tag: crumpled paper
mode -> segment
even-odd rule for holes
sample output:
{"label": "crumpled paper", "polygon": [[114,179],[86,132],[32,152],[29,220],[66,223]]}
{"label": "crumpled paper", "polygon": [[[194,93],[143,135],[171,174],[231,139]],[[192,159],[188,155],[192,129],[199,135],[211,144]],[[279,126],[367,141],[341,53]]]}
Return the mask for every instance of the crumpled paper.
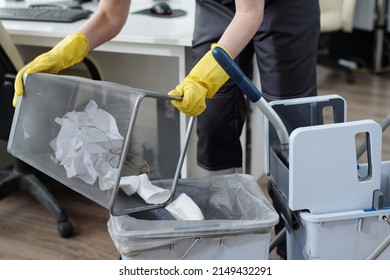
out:
{"label": "crumpled paper", "polygon": [[132,175],[134,176],[127,176],[121,177],[119,185],[122,190],[126,193],[126,195],[130,196],[137,192],[138,189],[140,184],[140,181],[137,175]]}
{"label": "crumpled paper", "polygon": [[170,198],[171,194],[171,190],[161,188],[156,186],[152,184],[147,175],[148,174],[141,174],[137,176],[128,176],[122,177],[119,184],[122,190],[129,196],[136,193],[147,203],[152,204],[157,204],[164,203]]}
{"label": "crumpled paper", "polygon": [[119,164],[119,157],[123,142],[123,138],[120,134],[114,117],[109,113],[99,108],[94,100],[90,100],[83,112],[72,111],[67,113],[61,118],[54,119],[61,127],[57,137],[51,141],[50,145],[54,151],[53,160],[64,167],[68,178],[76,177],[91,185],[98,179],[100,189],[107,190],[112,188],[119,174],[119,169],[114,167]]}
{"label": "crumpled paper", "polygon": [[182,193],[172,202],[165,207],[166,210],[177,220],[204,220],[204,216],[202,212],[198,206],[187,194],[183,193]]}

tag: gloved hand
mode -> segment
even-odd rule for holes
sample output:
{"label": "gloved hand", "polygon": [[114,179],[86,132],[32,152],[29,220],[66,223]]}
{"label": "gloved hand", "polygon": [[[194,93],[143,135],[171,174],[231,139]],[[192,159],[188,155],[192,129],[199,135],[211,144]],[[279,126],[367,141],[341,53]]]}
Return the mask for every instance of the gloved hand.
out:
{"label": "gloved hand", "polygon": [[22,95],[24,90],[23,81],[23,76],[25,73],[30,74],[41,72],[54,74],[58,74],[62,70],[82,61],[89,51],[89,44],[87,39],[82,33],[75,33],[67,36],[49,51],[40,55],[19,71],[16,77],[14,88],[15,91],[13,101],[13,106],[16,107],[18,97]]}
{"label": "gloved hand", "polygon": [[213,48],[218,47],[224,48],[221,45],[213,44],[210,51],[209,50],[193,68],[181,84],[167,94],[171,96],[182,97],[182,101],[177,101],[175,100],[171,101],[174,106],[184,113],[190,116],[196,116],[202,113],[206,108],[206,104],[205,102],[206,98],[212,98],[222,85],[227,81],[229,77],[227,74],[214,58],[211,52]]}

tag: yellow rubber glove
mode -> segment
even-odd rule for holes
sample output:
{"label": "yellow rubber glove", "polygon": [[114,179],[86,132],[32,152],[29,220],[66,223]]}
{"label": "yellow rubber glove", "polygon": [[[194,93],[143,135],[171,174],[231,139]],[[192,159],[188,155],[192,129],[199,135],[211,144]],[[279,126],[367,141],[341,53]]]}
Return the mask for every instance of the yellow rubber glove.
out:
{"label": "yellow rubber glove", "polygon": [[227,74],[214,58],[211,52],[214,47],[221,47],[228,53],[221,45],[213,44],[210,51],[209,50],[193,68],[181,84],[167,94],[171,96],[182,97],[182,101],[171,101],[174,106],[188,116],[196,116],[202,113],[206,108],[206,104],[205,102],[206,98],[212,98],[220,88],[229,78]]}
{"label": "yellow rubber glove", "polygon": [[87,39],[82,33],[75,33],[67,36],[49,51],[40,55],[19,71],[16,77],[14,88],[15,91],[13,101],[13,106],[16,107],[18,97],[22,95],[24,90],[23,81],[23,74],[31,74],[41,72],[53,74],[57,74],[61,71],[83,60],[89,51],[89,44]]}

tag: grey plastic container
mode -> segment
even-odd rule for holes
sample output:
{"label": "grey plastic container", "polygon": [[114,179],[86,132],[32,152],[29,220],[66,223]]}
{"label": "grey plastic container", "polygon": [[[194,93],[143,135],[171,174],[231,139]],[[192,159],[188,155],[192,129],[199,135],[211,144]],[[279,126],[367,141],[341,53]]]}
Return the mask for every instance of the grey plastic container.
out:
{"label": "grey plastic container", "polygon": [[[179,221],[174,219],[165,208],[161,208],[141,213],[137,213],[126,216],[111,216],[108,222],[108,229],[112,239],[123,259],[268,259],[270,241],[272,228],[280,220],[278,215],[253,177],[245,174],[235,174],[201,178],[192,178],[180,179],[175,197],[183,193],[187,194],[200,208],[205,218],[204,220]],[[158,185],[163,188],[171,185],[171,180],[161,180]]]}
{"label": "grey plastic container", "polygon": [[[312,214],[308,212],[300,212],[300,226],[298,230],[293,230],[289,228],[287,231],[288,249],[288,259],[303,260],[363,260],[367,259],[390,260],[390,248],[389,244],[390,230],[390,161],[385,161],[381,163],[381,183],[380,190],[383,195],[383,209],[375,209],[375,208],[320,214]],[[359,170],[363,175],[367,169],[367,165],[359,165]]]}

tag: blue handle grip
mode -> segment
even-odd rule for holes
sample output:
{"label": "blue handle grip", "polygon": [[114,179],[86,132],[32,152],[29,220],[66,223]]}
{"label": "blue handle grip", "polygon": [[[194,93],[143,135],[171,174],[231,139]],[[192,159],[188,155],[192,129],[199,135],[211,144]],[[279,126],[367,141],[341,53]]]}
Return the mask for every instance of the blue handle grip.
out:
{"label": "blue handle grip", "polygon": [[247,96],[251,102],[256,103],[262,96],[260,92],[243,72],[230,56],[226,52],[226,51],[219,47],[215,47],[212,51],[213,56],[219,64],[237,85]]}

